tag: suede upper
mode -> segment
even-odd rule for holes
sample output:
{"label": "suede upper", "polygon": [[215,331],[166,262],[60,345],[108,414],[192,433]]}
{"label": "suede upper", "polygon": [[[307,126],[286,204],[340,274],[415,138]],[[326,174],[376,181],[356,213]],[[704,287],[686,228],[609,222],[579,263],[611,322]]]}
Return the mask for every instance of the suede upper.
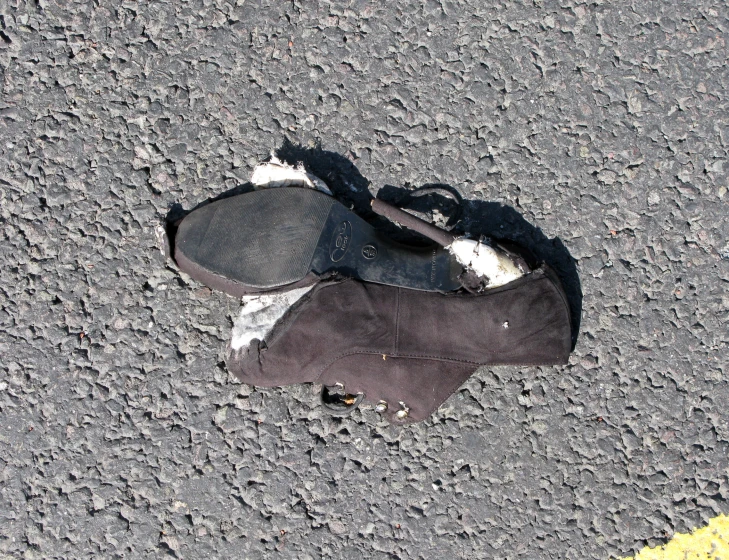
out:
{"label": "suede upper", "polygon": [[571,349],[571,333],[569,309],[562,288],[550,268],[542,266],[526,276],[505,286],[480,294],[443,294],[347,280],[336,283],[321,283],[292,307],[276,326],[266,341],[235,351],[229,350],[228,367],[242,381],[257,386],[277,386],[305,382],[318,382],[328,385],[342,383],[348,393],[364,393],[366,400],[373,402],[383,400],[388,403],[387,418],[394,422],[396,412],[404,406],[410,409],[405,421],[417,421],[427,417],[481,365],[545,365],[566,363]]}

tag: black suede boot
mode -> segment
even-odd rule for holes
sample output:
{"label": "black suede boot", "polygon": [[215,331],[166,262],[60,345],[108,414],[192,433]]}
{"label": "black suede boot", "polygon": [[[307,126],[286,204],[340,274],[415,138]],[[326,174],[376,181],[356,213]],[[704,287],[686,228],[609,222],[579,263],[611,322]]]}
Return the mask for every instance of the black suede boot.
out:
{"label": "black suede boot", "polygon": [[329,196],[308,189],[276,188],[225,199],[194,211],[181,222],[177,235],[175,256],[180,268],[211,287],[236,295],[259,293],[242,310],[243,326],[236,325],[228,352],[228,369],[247,384],[270,387],[306,382],[320,383],[341,393],[339,410],[350,410],[364,399],[372,404],[393,423],[424,420],[481,365],[546,365],[566,363],[571,349],[570,311],[562,286],[550,267],[536,263],[526,250],[512,244],[461,239],[375,198],[372,210],[437,242],[437,246],[416,249],[392,242]]}
{"label": "black suede boot", "polygon": [[504,286],[479,294],[442,294],[350,280],[334,283],[321,282],[293,306],[276,325],[265,341],[254,340],[242,348],[228,347],[227,366],[242,382],[267,387],[311,382],[339,388],[352,399],[371,401],[392,422],[422,421],[436,409],[481,365],[556,365],[567,363],[571,346],[570,311],[564,294],[555,274],[544,264],[524,277]]}

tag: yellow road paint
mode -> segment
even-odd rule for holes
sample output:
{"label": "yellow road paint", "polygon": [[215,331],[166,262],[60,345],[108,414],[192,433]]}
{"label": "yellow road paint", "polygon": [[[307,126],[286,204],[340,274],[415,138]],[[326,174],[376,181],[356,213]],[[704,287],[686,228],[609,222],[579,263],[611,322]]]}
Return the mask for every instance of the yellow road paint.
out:
{"label": "yellow road paint", "polygon": [[677,533],[669,542],[662,546],[654,548],[645,547],[635,557],[625,558],[621,560],[729,560],[729,516],[720,515],[710,520],[708,525],[689,534]]}

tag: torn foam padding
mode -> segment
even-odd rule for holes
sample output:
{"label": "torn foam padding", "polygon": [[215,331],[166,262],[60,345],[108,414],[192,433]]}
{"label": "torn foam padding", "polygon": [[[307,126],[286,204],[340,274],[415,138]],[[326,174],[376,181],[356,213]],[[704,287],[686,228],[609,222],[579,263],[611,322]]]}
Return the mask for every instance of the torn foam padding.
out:
{"label": "torn foam padding", "polygon": [[289,308],[314,287],[308,286],[281,293],[266,295],[251,295],[242,297],[242,306],[233,326],[230,346],[233,351],[246,347],[255,339],[262,341],[269,335],[277,321],[284,315]]}
{"label": "torn foam padding", "polygon": [[460,264],[488,280],[486,287],[491,288],[498,287],[513,281],[526,274],[504,253],[486,244],[470,239],[460,238],[455,240],[447,248],[456,258]]}
{"label": "torn foam padding", "polygon": [[313,188],[331,196],[332,193],[326,184],[319,177],[307,172],[302,163],[297,164],[295,167],[284,162],[272,155],[270,161],[259,164],[254,168],[250,181],[254,186],[262,188],[294,186],[301,186]]}

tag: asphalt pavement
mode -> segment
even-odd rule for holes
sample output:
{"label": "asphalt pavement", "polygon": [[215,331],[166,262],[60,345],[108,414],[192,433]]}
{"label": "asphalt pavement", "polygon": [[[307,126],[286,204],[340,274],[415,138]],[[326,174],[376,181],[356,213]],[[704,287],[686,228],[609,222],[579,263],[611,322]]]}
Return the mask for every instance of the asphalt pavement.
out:
{"label": "asphalt pavement", "polygon": [[[4,558],[91,558],[602,559],[627,556],[729,512],[729,221],[728,5],[722,1],[560,2],[345,1],[341,2],[1,0],[0,7],[0,556]],[[577,333],[575,351],[566,367],[482,368],[426,422],[404,427],[386,425],[370,407],[337,419],[321,410],[315,385],[259,390],[239,383],[225,370],[224,351],[240,302],[185,278],[158,253],[154,226],[215,197],[244,188],[254,165],[274,152],[293,164],[300,160],[329,184],[337,197],[364,213],[369,195],[397,198],[409,189],[436,184],[456,190],[465,201],[456,229],[514,238],[554,265],[568,288]]]}

